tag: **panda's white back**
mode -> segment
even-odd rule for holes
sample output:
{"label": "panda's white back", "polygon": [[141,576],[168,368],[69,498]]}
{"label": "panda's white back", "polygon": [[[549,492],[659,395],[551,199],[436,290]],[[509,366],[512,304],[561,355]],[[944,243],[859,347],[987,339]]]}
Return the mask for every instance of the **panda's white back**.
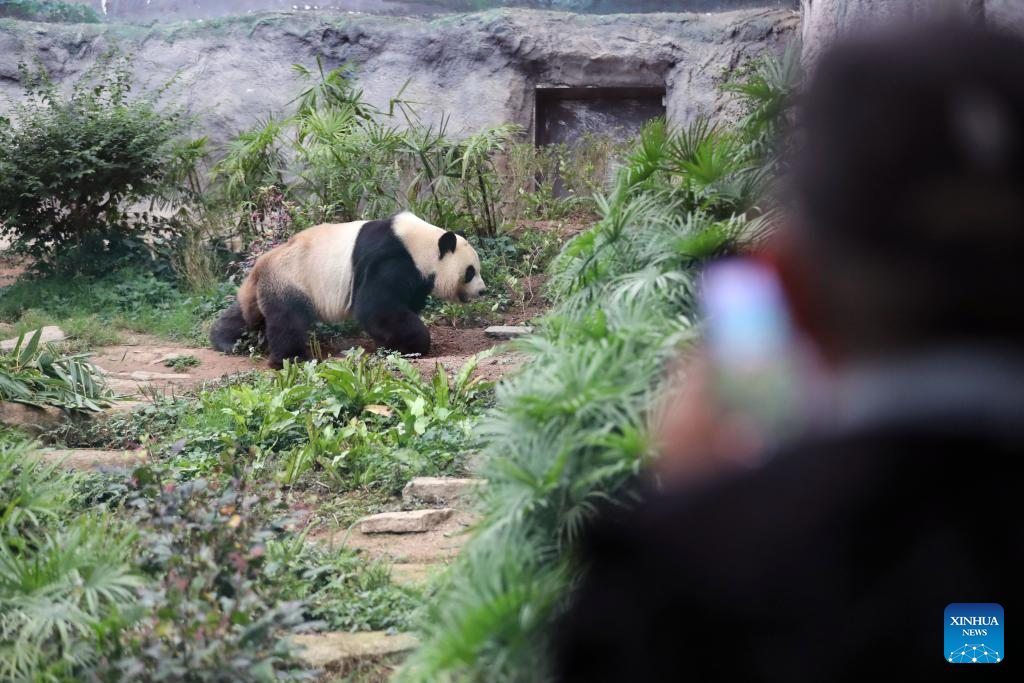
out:
{"label": "panda's white back", "polygon": [[314,304],[319,318],[328,322],[336,322],[350,318],[353,296],[353,251],[361,228],[368,221],[356,221],[342,224],[324,224],[312,227],[295,236],[297,250],[288,257],[300,259],[294,268],[287,268],[300,278],[301,288],[307,293]]}

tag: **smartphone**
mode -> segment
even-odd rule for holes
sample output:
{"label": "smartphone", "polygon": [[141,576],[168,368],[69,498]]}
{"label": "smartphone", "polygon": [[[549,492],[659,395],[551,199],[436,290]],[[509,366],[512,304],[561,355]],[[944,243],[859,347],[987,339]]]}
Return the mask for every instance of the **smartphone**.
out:
{"label": "smartphone", "polygon": [[790,436],[796,421],[798,379],[795,358],[795,335],[781,285],[772,269],[753,259],[735,258],[709,264],[703,273],[700,297],[703,311],[708,355],[711,363],[716,395],[725,413],[742,418],[754,430],[762,443],[768,445]]}

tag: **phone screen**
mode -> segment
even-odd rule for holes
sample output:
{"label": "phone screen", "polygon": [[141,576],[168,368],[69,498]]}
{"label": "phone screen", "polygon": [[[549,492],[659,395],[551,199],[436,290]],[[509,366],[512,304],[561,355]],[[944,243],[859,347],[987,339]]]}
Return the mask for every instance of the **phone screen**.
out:
{"label": "phone screen", "polygon": [[781,285],[771,268],[756,261],[737,258],[712,264],[704,270],[701,297],[705,319],[707,347],[714,377],[716,394],[727,412],[742,416],[757,430],[762,441],[769,444],[788,435],[794,423],[797,381],[794,359],[794,335]]}

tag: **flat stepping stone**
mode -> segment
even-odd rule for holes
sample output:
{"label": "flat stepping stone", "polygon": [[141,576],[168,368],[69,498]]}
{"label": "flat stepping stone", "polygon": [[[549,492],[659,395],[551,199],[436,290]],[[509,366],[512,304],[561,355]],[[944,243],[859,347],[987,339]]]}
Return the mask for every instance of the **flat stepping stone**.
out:
{"label": "flat stepping stone", "polygon": [[532,328],[528,326],[492,326],[485,329],[485,335],[494,338],[508,340],[532,333]]}
{"label": "flat stepping stone", "polygon": [[449,508],[433,509],[381,513],[366,517],[356,522],[355,529],[365,534],[399,534],[422,533],[432,530],[453,515],[454,510]]}
{"label": "flat stepping stone", "polygon": [[145,382],[157,380],[194,380],[192,375],[180,373],[167,373],[144,371],[134,371],[132,372],[110,372],[109,376],[121,379],[128,379],[140,382]]}
{"label": "flat stepping stone", "polygon": [[478,479],[438,477],[419,477],[411,480],[405,487],[402,493],[403,501],[407,503],[421,502],[431,504],[443,504],[471,495],[486,484],[486,480]]}
{"label": "flat stepping stone", "polygon": [[394,584],[401,585],[414,585],[426,583],[431,577],[443,570],[444,565],[440,564],[422,563],[407,563],[405,564],[393,564],[391,567],[391,579]]}
{"label": "flat stepping stone", "polygon": [[[42,328],[39,343],[42,344],[56,342],[66,339],[66,335],[62,329],[56,326],[46,326]],[[10,339],[0,341],[0,350],[7,351],[13,350],[17,344],[19,338],[15,337]],[[35,330],[27,332],[24,336],[24,343],[28,342],[34,334]]]}
{"label": "flat stepping stone", "polygon": [[14,402],[0,402],[0,422],[10,426],[21,428],[34,435],[38,435],[55,428],[65,422],[67,417],[63,410],[53,406],[37,407]]}
{"label": "flat stepping stone", "polygon": [[46,462],[58,463],[65,468],[83,471],[98,470],[124,469],[134,467],[145,462],[146,458],[145,451],[108,450],[96,449],[65,449],[41,452],[41,456]]}
{"label": "flat stepping stone", "polygon": [[121,400],[113,403],[104,410],[104,415],[110,416],[114,415],[131,413],[137,409],[153,404],[149,401],[141,400]]}
{"label": "flat stepping stone", "polygon": [[295,654],[298,660],[309,668],[320,669],[336,674],[345,674],[363,663],[403,654],[416,648],[419,644],[418,639],[410,634],[402,634],[388,635],[385,631],[359,633],[333,632],[314,634],[303,634],[292,636],[291,642],[300,648]]}

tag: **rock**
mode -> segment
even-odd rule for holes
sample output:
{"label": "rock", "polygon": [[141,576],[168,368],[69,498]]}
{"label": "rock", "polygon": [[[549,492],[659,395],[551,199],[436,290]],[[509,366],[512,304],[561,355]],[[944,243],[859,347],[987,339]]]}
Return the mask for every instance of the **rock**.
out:
{"label": "rock", "polygon": [[365,534],[390,534],[423,533],[436,527],[449,518],[454,513],[453,509],[446,508],[382,513],[366,517],[358,521],[355,526],[357,530]]}
{"label": "rock", "polygon": [[532,328],[528,326],[493,326],[485,329],[485,335],[494,338],[506,340],[513,339],[528,334],[532,333]]}
{"label": "rock", "polygon": [[444,504],[472,493],[487,483],[483,479],[472,479],[418,477],[410,481],[405,487],[402,494],[403,500],[407,503],[421,502],[429,504]]}
{"label": "rock", "polygon": [[0,402],[0,421],[7,425],[20,428],[33,435],[37,435],[57,427],[67,419],[66,413],[61,409],[51,406],[39,408],[14,402]]}
{"label": "rock", "polygon": [[64,468],[79,470],[103,470],[132,468],[146,461],[146,451],[103,450],[97,449],[65,449],[41,452],[41,457],[48,462],[59,462]]}
{"label": "rock", "polygon": [[[66,339],[65,333],[58,326],[44,326],[40,338],[39,344],[58,342]],[[18,336],[7,340],[0,341],[0,350],[7,351],[13,350],[18,341]],[[27,332],[24,336],[24,341],[27,343],[35,332],[34,330]]]}
{"label": "rock", "polygon": [[332,632],[313,634],[303,634],[292,636],[291,643],[300,648],[296,653],[297,658],[309,668],[323,669],[333,673],[343,674],[357,665],[363,660],[372,660],[404,653],[416,648],[420,642],[414,636],[407,634],[390,635],[379,631],[358,633]]}

